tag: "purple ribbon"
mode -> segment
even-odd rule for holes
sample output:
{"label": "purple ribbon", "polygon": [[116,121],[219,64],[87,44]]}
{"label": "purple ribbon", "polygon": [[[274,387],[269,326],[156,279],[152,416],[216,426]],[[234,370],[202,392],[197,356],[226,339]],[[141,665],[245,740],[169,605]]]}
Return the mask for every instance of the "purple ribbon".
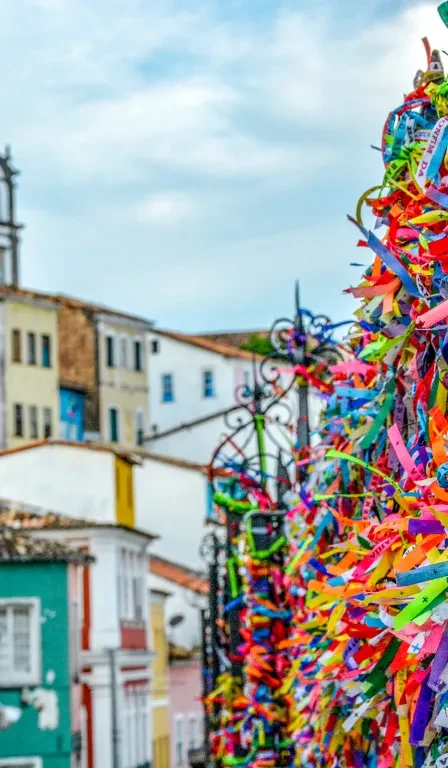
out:
{"label": "purple ribbon", "polygon": [[422,684],[415,711],[411,727],[409,743],[413,746],[418,746],[423,741],[426,728],[430,718],[430,708],[433,692],[429,687],[426,679]]}
{"label": "purple ribbon", "polygon": [[413,535],[422,534],[427,534],[425,535],[444,533],[444,528],[440,522],[436,520],[430,520],[410,519],[408,525],[408,532]]}
{"label": "purple ribbon", "polygon": [[436,692],[439,690],[441,677],[444,670],[448,662],[448,623],[445,627],[440,643],[432,663],[430,675],[428,681],[428,685],[430,689]]}

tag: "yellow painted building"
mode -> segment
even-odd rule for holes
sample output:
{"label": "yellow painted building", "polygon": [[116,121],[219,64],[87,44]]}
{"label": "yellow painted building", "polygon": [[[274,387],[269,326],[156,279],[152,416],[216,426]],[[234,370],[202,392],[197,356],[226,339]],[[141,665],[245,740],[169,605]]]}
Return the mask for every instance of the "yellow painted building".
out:
{"label": "yellow painted building", "polygon": [[150,617],[153,643],[153,650],[155,654],[153,665],[152,712],[153,754],[153,768],[170,768],[169,704],[169,678],[168,655],[168,643],[165,628],[165,601],[169,593],[159,590],[151,589]]}
{"label": "yellow painted building", "polygon": [[100,433],[103,441],[113,443],[124,449],[133,450],[143,447],[143,437],[148,434],[149,415],[148,411],[149,395],[148,361],[147,348],[147,334],[150,327],[149,323],[111,314],[98,314],[96,319],[97,327],[99,386],[100,420]]}
{"label": "yellow painted building", "polygon": [[3,298],[0,305],[4,338],[3,392],[1,393],[4,406],[1,441],[3,448],[13,448],[38,440],[59,436],[59,394],[58,303],[12,293]]}

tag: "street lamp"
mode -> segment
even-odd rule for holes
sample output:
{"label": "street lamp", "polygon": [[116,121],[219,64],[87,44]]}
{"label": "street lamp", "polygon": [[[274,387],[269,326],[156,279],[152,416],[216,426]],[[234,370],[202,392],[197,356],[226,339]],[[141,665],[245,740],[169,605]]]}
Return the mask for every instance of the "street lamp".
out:
{"label": "street lamp", "polygon": [[[277,365],[271,365],[281,360],[289,361],[293,375],[291,383],[287,390],[289,392],[295,380],[298,399],[298,415],[296,427],[296,446],[301,455],[307,453],[310,443],[309,406],[309,394],[310,368],[317,374],[312,378],[318,383],[325,375],[329,365],[343,359],[339,346],[333,337],[334,326],[327,315],[314,315],[308,310],[300,308],[299,283],[295,282],[295,313],[293,319],[280,318],[273,322],[270,332],[270,340],[274,351],[266,355],[260,367],[262,375],[266,382],[272,384],[278,381],[280,377]],[[301,472],[301,481],[305,476]]]}
{"label": "street lamp", "polygon": [[[235,398],[239,408],[232,410],[224,417],[228,431],[214,452],[209,467],[209,478],[213,491],[213,500],[224,516],[211,521],[225,524],[226,546],[219,547],[215,533],[208,537],[210,596],[208,632],[203,633],[211,642],[203,644],[204,663],[211,669],[210,679],[215,686],[219,673],[219,659],[227,651],[227,661],[230,672],[229,690],[237,692],[233,721],[240,719],[241,700],[250,702],[254,683],[248,684],[258,660],[251,658],[254,637],[256,648],[267,656],[271,665],[277,652],[272,633],[276,612],[259,617],[260,605],[275,604],[287,631],[288,612],[284,607],[284,596],[278,582],[287,543],[284,527],[286,505],[285,492],[293,489],[284,455],[290,456],[290,444],[287,450],[272,432],[272,425],[296,431],[295,444],[301,458],[307,460],[310,439],[308,393],[310,384],[324,390],[328,364],[344,358],[332,336],[334,327],[326,315],[316,316],[300,307],[298,282],[295,289],[295,314],[293,319],[281,318],[274,322],[270,334],[272,352],[260,360],[253,359],[253,381],[251,389],[245,384],[237,388]],[[270,675],[260,689],[276,725],[268,730],[270,734],[265,743],[271,759],[287,759],[292,749],[280,713],[282,708]],[[232,744],[232,759],[252,758],[237,737]],[[223,714],[225,723],[236,699],[231,699],[222,712],[214,705],[214,724],[219,727],[219,717]],[[239,536],[253,567],[249,573],[234,543]],[[293,412],[287,395],[296,390],[298,398],[298,419],[293,426]],[[246,615],[244,637],[248,657],[242,658],[239,649],[243,642],[240,623],[243,608]],[[248,709],[247,719],[256,721],[259,704],[257,698]],[[227,572],[224,577],[219,562],[220,551],[226,553]],[[302,484],[307,474],[299,461],[299,479]],[[217,622],[227,620],[220,640]],[[256,753],[259,749],[256,734],[251,742]],[[229,729],[225,724],[221,730],[225,742]],[[288,362],[287,371],[279,370],[283,360]],[[244,597],[242,577],[248,591]],[[264,629],[260,632],[260,621],[264,622]],[[284,385],[283,373],[289,377]]]}

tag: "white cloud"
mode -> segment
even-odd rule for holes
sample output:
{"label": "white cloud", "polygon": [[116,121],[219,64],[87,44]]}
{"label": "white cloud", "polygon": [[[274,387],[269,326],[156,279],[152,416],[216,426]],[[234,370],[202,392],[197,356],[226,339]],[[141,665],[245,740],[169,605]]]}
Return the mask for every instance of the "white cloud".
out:
{"label": "white cloud", "polygon": [[[412,90],[412,80],[418,68],[425,69],[426,57],[421,38],[427,36],[432,47],[442,49],[447,46],[446,29],[441,22],[436,10],[438,3],[434,0],[423,0],[394,15],[388,14],[372,23],[367,17],[363,26],[352,35],[349,25],[346,33],[335,32],[330,15],[331,6],[316,15],[303,12],[291,12],[280,14],[272,30],[270,45],[263,57],[266,67],[265,77],[254,78],[252,84],[265,92],[267,84],[271,108],[280,116],[294,120],[300,125],[315,127],[320,132],[326,127],[328,134],[333,128],[348,130],[347,145],[360,124],[379,116],[385,119],[387,110],[399,104],[402,95]],[[367,15],[369,3],[364,6]]]}
{"label": "white cloud", "polygon": [[185,195],[173,193],[155,195],[148,199],[137,205],[136,210],[137,220],[143,222],[170,224],[178,222],[187,217],[191,217],[196,211],[196,206],[192,199]]}
{"label": "white cloud", "polygon": [[[304,302],[340,316],[347,306],[340,290],[353,280],[348,265],[357,236],[344,222],[345,211],[352,211],[361,192],[382,178],[380,158],[371,154],[368,144],[377,142],[386,115],[411,87],[415,70],[425,64],[421,37],[427,34],[433,45],[446,46],[446,31],[436,15],[437,0],[397,7],[385,19],[371,11],[380,3],[346,0],[338,5],[338,27],[334,25],[332,0],[313,0],[308,12],[293,11],[299,4],[281,0],[273,4],[265,22],[249,0],[227,3],[216,0],[33,0],[0,0],[0,66],[7,75],[0,80],[0,146],[9,140],[23,175],[19,181],[19,217],[27,225],[23,238],[23,271],[26,282],[44,289],[64,291],[139,312],[185,330],[238,324],[261,325],[289,299],[289,287],[297,276],[303,280]],[[231,15],[243,8],[242,18]]]}

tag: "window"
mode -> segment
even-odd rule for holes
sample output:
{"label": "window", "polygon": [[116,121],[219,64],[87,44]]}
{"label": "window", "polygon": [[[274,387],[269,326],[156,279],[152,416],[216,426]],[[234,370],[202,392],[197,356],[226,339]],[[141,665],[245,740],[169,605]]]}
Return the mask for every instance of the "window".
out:
{"label": "window", "polygon": [[142,350],[142,342],[139,340],[134,340],[134,367],[135,371],[143,371]]}
{"label": "window", "polygon": [[175,725],[175,735],[176,757],[176,765],[183,765],[184,750],[183,737],[183,717],[177,715]]}
{"label": "window", "polygon": [[28,332],[28,365],[36,365],[37,361],[36,350],[36,334],[32,332]]}
{"label": "window", "polygon": [[32,405],[29,408],[29,437],[33,439],[38,439],[38,410],[36,406]]}
{"label": "window", "polygon": [[109,335],[110,336],[106,336],[106,364],[108,368],[115,368],[115,341],[114,337]]}
{"label": "window", "polygon": [[50,336],[46,335],[42,335],[41,339],[42,351],[42,366],[47,368],[51,368],[51,341]]}
{"label": "window", "polygon": [[23,437],[23,406],[20,404],[14,404],[14,429],[15,429],[14,433],[16,437]]}
{"label": "window", "polygon": [[[124,689],[123,696],[123,706],[121,710],[122,726],[122,765],[126,768],[132,768],[149,764],[150,749],[149,738],[149,714],[148,693],[146,687],[142,685],[131,685],[127,684]],[[153,757],[153,765],[157,767],[156,756],[154,752]]]}
{"label": "window", "polygon": [[141,597],[141,580],[139,575],[134,575],[133,580],[133,595],[134,613],[134,617],[135,621],[139,622],[143,622],[143,611]]}
{"label": "window", "polygon": [[43,408],[43,422],[44,438],[46,439],[52,437],[53,432],[52,423],[52,408]]}
{"label": "window", "polygon": [[110,442],[115,443],[119,443],[119,409],[116,407],[109,407],[109,436]]}
{"label": "window", "polygon": [[128,612],[128,561],[127,552],[124,548],[121,551],[121,576],[120,605],[120,618],[123,619],[127,618]]}
{"label": "window", "polygon": [[170,403],[174,401],[173,382],[173,374],[166,374],[162,376],[162,401],[165,403]]}
{"label": "window", "polygon": [[140,410],[136,410],[136,446],[144,446],[144,412]]}
{"label": "window", "polygon": [[118,591],[119,605],[119,614],[120,620],[125,621],[144,622],[144,605],[143,607],[145,576],[144,567],[146,559],[132,550],[121,548],[119,552],[120,569],[119,570],[119,587]]}
{"label": "window", "polygon": [[27,685],[38,685],[40,680],[40,603],[38,599],[25,599],[10,600],[0,599],[0,687],[21,687]]}
{"label": "window", "polygon": [[158,354],[160,349],[159,342],[158,340],[152,340],[151,343],[151,350],[152,354]]}
{"label": "window", "polygon": [[21,348],[21,331],[18,329],[12,329],[12,362],[21,363],[22,359]]}
{"label": "window", "polygon": [[197,720],[196,715],[190,713],[188,720],[188,748],[191,750],[196,748],[197,744]]}
{"label": "window", "polygon": [[125,369],[127,369],[129,365],[128,356],[128,339],[125,335],[120,338],[120,366]]}
{"label": "window", "polygon": [[203,396],[206,398],[215,397],[214,384],[214,376],[213,371],[209,370],[203,372]]}
{"label": "window", "polygon": [[244,388],[243,395],[245,397],[250,397],[252,391],[251,384],[251,375],[250,371],[245,370],[244,372],[243,370],[243,384]]}

